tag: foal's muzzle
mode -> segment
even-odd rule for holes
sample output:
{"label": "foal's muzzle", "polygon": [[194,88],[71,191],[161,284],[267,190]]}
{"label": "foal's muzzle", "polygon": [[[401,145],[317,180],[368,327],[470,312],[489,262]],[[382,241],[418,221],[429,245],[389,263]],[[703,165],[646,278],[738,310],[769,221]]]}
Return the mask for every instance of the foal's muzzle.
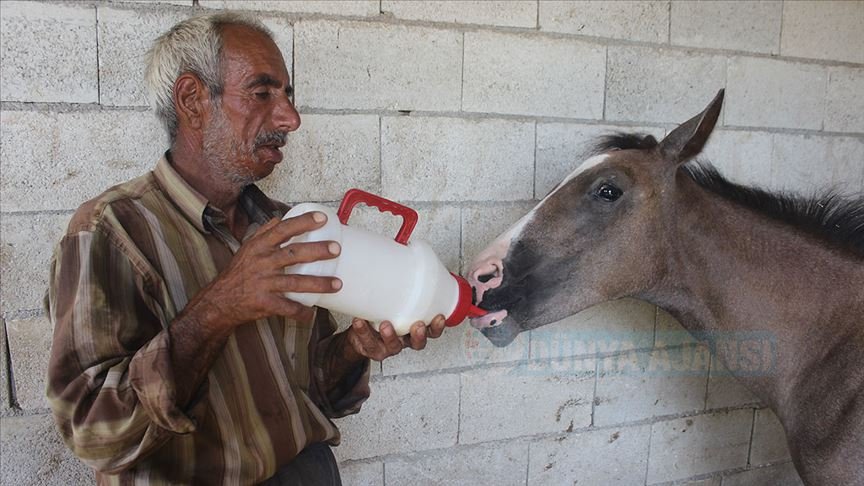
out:
{"label": "foal's muzzle", "polygon": [[476,302],[474,304],[491,312],[478,318],[471,319],[472,326],[478,329],[484,329],[499,326],[507,315],[507,309],[499,309],[487,308],[482,305],[484,294],[488,291],[497,288],[502,284],[503,278],[503,262],[500,258],[494,257],[489,257],[479,261],[474,264],[468,274],[468,282],[473,286]]}

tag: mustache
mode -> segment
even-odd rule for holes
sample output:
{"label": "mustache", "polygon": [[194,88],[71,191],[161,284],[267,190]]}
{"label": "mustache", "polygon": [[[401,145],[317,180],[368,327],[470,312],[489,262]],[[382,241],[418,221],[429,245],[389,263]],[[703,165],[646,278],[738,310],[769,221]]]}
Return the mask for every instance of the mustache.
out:
{"label": "mustache", "polygon": [[265,132],[260,133],[256,138],[254,142],[255,147],[271,145],[278,145],[280,146],[285,145],[287,138],[287,132],[279,131]]}

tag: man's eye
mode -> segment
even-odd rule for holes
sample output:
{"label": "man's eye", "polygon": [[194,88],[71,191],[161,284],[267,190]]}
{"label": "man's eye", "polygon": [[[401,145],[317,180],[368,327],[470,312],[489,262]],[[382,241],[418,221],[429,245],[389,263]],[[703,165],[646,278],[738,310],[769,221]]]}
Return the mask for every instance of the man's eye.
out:
{"label": "man's eye", "polygon": [[255,97],[262,100],[268,99],[270,97],[270,93],[269,91],[266,91],[262,92],[254,92]]}
{"label": "man's eye", "polygon": [[594,194],[596,198],[606,202],[612,202],[618,199],[623,195],[623,191],[619,188],[612,184],[608,183],[603,183],[596,189]]}

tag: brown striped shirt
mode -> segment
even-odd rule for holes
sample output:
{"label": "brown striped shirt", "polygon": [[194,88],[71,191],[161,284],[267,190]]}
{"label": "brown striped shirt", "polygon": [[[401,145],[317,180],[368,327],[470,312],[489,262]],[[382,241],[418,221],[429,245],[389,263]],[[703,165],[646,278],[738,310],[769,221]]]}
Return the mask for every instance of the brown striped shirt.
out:
{"label": "brown striped shirt", "polygon": [[[55,327],[46,394],[63,438],[73,452],[96,471],[98,484],[196,484],[217,485],[255,484],[268,478],[308,444],[324,441],[338,445],[340,434],[329,418],[357,412],[368,395],[369,362],[344,377],[325,376],[328,344],[338,337],[333,319],[326,310],[317,310],[311,322],[298,322],[277,316],[238,326],[210,370],[207,379],[188,404],[173,403],[174,384],[170,358],[170,335],[166,330],[188,301],[225,268],[240,245],[226,227],[224,215],[187,184],[163,157],[151,173],[112,188],[78,208],[53,256],[46,307]],[[270,218],[282,216],[289,208],[266,197],[256,186],[249,186],[239,199],[251,222],[246,238]]]}

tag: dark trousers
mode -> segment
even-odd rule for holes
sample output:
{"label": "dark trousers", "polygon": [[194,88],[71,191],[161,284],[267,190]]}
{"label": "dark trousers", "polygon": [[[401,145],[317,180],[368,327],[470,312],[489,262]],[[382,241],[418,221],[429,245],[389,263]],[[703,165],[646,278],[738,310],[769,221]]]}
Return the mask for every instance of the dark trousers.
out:
{"label": "dark trousers", "polygon": [[264,482],[259,486],[342,486],[341,480],[336,460],[328,444],[324,443],[316,443],[308,446],[290,463],[279,469],[274,476]]}

